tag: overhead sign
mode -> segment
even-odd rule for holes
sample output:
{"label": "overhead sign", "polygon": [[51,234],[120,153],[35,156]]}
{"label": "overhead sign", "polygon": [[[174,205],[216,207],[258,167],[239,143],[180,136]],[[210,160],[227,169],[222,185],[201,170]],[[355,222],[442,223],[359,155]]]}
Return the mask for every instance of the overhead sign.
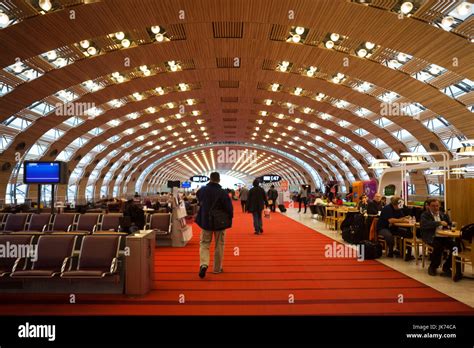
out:
{"label": "overhead sign", "polygon": [[269,183],[278,182],[282,179],[279,175],[275,175],[271,174],[272,175],[266,175],[262,176],[262,182],[265,183]]}
{"label": "overhead sign", "polygon": [[182,182],[181,185],[182,188],[190,188],[191,186],[191,182]]}
{"label": "overhead sign", "polygon": [[200,183],[208,182],[210,179],[210,178],[206,176],[202,176],[198,175],[196,176],[192,176],[190,179],[191,182]]}

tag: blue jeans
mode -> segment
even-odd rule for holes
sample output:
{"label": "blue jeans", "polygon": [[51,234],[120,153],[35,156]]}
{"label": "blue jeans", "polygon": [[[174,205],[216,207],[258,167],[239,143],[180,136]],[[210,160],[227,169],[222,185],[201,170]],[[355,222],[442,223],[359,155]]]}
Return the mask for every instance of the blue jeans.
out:
{"label": "blue jeans", "polygon": [[252,212],[254,228],[255,232],[259,232],[263,230],[262,211],[257,211],[259,212]]}

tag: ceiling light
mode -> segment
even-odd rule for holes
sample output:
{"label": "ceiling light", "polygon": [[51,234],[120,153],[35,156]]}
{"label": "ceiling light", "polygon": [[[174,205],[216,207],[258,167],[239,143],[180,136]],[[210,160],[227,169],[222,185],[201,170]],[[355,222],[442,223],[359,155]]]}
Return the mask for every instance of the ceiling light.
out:
{"label": "ceiling light", "polygon": [[371,42],[366,42],[365,45],[365,47],[369,50],[373,49],[375,46],[375,44]]}
{"label": "ceiling light", "polygon": [[400,161],[402,163],[411,164],[415,164],[427,162],[425,158],[426,157],[415,155],[409,155],[411,156],[402,157]]}
{"label": "ceiling light", "polygon": [[296,123],[300,123],[301,121],[301,119],[299,118],[295,118],[294,121]]}
{"label": "ceiling light", "polygon": [[151,113],[155,113],[156,112],[156,108],[154,107],[150,107],[146,109],[147,111],[147,112]]}
{"label": "ceiling light", "polygon": [[257,120],[257,121],[258,124],[262,124],[263,122],[263,120]]}
{"label": "ceiling light", "polygon": [[400,9],[403,14],[407,14],[411,12],[413,8],[413,3],[409,2],[404,2],[401,6],[401,8]]}
{"label": "ceiling light", "polygon": [[463,2],[456,8],[456,12],[457,11],[459,15],[463,16],[467,15],[470,11],[472,6],[471,4],[467,2]]}
{"label": "ceiling light", "polygon": [[390,163],[389,160],[376,160],[368,167],[371,169],[384,169],[392,167],[388,164]]}
{"label": "ceiling light", "polygon": [[312,111],[311,108],[307,107],[305,107],[303,111],[303,112],[307,114],[311,112]]}
{"label": "ceiling light", "polygon": [[335,42],[337,42],[339,40],[340,36],[340,35],[336,33],[332,33],[330,36],[331,40]]}
{"label": "ceiling light", "polygon": [[265,99],[265,104],[268,106],[272,104],[272,100],[267,99],[266,101]]}
{"label": "ceiling light", "polygon": [[90,44],[89,40],[84,40],[80,41],[80,46],[85,49],[87,49],[90,45]]}
{"label": "ceiling light", "polygon": [[429,68],[430,73],[434,75],[436,75],[440,73],[441,69],[439,66],[433,65]]}
{"label": "ceiling light", "polygon": [[0,12],[0,26],[1,28],[5,28],[9,24],[10,20],[9,16],[6,14],[2,12]]}
{"label": "ceiling light", "polygon": [[97,49],[95,47],[91,46],[87,48],[87,52],[91,55],[95,55],[97,53]]}
{"label": "ceiling light", "polygon": [[161,28],[158,26],[152,26],[151,28],[151,32],[154,34],[156,34],[160,33]]}
{"label": "ceiling light", "polygon": [[120,73],[118,72],[114,72],[111,74],[113,78],[118,78],[120,75]]}
{"label": "ceiling light", "polygon": [[277,83],[273,83],[271,86],[272,91],[276,92],[277,90],[278,92],[279,84]]}
{"label": "ceiling light", "polygon": [[182,91],[186,91],[187,89],[187,85],[184,83],[180,83],[179,85],[179,89]]}
{"label": "ceiling light", "polygon": [[299,35],[293,35],[291,39],[293,42],[293,43],[297,43],[300,42],[301,38],[301,36]]}
{"label": "ceiling light", "polygon": [[170,102],[166,104],[168,107],[169,109],[170,107],[170,109],[174,107],[174,104],[171,102]]}
{"label": "ceiling light", "polygon": [[52,5],[50,0],[39,0],[38,4],[41,9],[47,12],[47,11],[51,10],[52,6]]}
{"label": "ceiling light", "polygon": [[160,42],[164,41],[164,37],[165,38],[163,34],[159,33],[155,35],[155,37],[156,41]]}
{"label": "ceiling light", "polygon": [[451,16],[447,16],[442,19],[441,24],[445,27],[450,27],[454,22],[454,18]]}
{"label": "ceiling light", "polygon": [[147,65],[142,65],[138,68],[143,72],[144,72],[148,70],[148,69]]}
{"label": "ceiling light", "polygon": [[158,121],[161,123],[164,123],[166,121],[164,117],[160,117],[159,119],[158,117]]}
{"label": "ceiling light", "polygon": [[126,39],[123,39],[121,42],[122,46],[125,48],[126,48],[130,47],[131,43],[130,40]]}
{"label": "ceiling light", "polygon": [[288,68],[290,63],[287,61],[282,61],[281,64],[282,67]]}
{"label": "ceiling light", "polygon": [[172,130],[174,128],[170,125],[169,125],[165,128],[168,130]]}
{"label": "ceiling light", "polygon": [[187,99],[186,102],[188,105],[193,105],[194,104],[194,100],[192,99]]}
{"label": "ceiling light", "polygon": [[126,37],[125,36],[124,32],[119,32],[115,33],[115,38],[118,40],[122,40]]}
{"label": "ceiling light", "polygon": [[158,87],[154,90],[159,94],[162,95],[164,94],[164,89],[163,91],[162,87]]}
{"label": "ceiling light", "polygon": [[57,54],[55,50],[53,50],[46,53],[48,59],[52,61],[56,59],[57,58]]}
{"label": "ceiling light", "polygon": [[457,149],[456,152],[459,156],[474,156],[474,146],[470,145],[472,146],[464,146]]}
{"label": "ceiling light", "polygon": [[176,65],[172,65],[171,64],[170,69],[172,72],[176,72],[178,70],[178,66]]}
{"label": "ceiling light", "polygon": [[193,110],[192,113],[193,116],[198,116],[199,115],[199,111],[195,110]]}
{"label": "ceiling light", "polygon": [[268,112],[267,114],[267,111],[262,111],[259,113],[263,116],[267,116]]}
{"label": "ceiling light", "polygon": [[360,49],[357,51],[357,55],[362,58],[366,56],[367,54],[367,50],[365,49]]}
{"label": "ceiling light", "polygon": [[303,90],[302,88],[298,87],[296,88],[295,89],[294,94],[296,95],[300,95]]}
{"label": "ceiling light", "polygon": [[295,32],[297,33],[295,34],[302,35],[304,33],[305,29],[306,28],[300,27],[296,27]]}
{"label": "ceiling light", "polygon": [[24,63],[19,62],[15,63],[12,67],[13,71],[16,73],[20,73],[22,72],[24,68],[23,64]]}
{"label": "ceiling light", "polygon": [[334,42],[329,40],[330,41],[326,41],[325,46],[326,48],[331,49],[334,47]]}
{"label": "ceiling light", "polygon": [[401,52],[397,55],[397,57],[398,61],[402,62],[406,62],[408,58],[407,55]]}

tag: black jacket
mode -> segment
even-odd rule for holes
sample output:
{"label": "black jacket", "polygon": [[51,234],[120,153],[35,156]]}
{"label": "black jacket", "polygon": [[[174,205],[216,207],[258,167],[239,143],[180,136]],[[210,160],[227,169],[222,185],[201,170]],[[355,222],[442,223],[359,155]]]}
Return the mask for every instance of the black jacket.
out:
{"label": "black jacket", "polygon": [[209,213],[213,204],[217,199],[216,206],[217,209],[221,209],[227,212],[232,220],[233,216],[233,208],[232,203],[227,193],[220,185],[216,183],[210,182],[204,187],[199,190],[196,195],[199,202],[199,210],[197,214],[196,221],[197,225],[206,230],[210,230],[209,219]]}
{"label": "black jacket", "polygon": [[[420,226],[422,238],[425,243],[432,243],[435,237],[437,227],[441,225],[441,222],[435,221],[433,216],[430,211],[426,211],[421,214],[420,221]],[[450,226],[451,222],[448,215],[440,212],[439,213],[441,221],[446,221]]]}
{"label": "black jacket", "polygon": [[275,201],[278,197],[278,191],[275,189],[269,189],[267,193],[267,196],[269,200],[273,200],[275,204]]}
{"label": "black jacket", "polygon": [[382,203],[381,201],[377,203],[375,200],[370,200],[368,203],[367,212],[368,214],[373,215],[377,215],[379,211],[381,211],[383,207]]}
{"label": "black jacket", "polygon": [[249,191],[249,193],[247,203],[247,208],[249,212],[259,212],[263,211],[264,207],[269,205],[268,204],[268,203],[265,192],[263,188],[259,186],[253,186]]}

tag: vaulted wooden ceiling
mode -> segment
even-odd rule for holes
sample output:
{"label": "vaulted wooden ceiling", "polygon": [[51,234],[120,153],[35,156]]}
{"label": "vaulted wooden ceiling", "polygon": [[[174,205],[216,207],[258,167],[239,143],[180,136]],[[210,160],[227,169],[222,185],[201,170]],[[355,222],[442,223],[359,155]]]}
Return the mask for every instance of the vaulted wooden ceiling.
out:
{"label": "vaulted wooden ceiling", "polygon": [[[383,115],[395,125],[410,132],[425,149],[446,149],[439,134],[428,129],[422,122],[440,114],[462,136],[474,139],[474,118],[470,109],[474,100],[472,89],[456,100],[439,90],[461,81],[474,81],[473,15],[449,32],[434,25],[463,2],[434,0],[412,1],[414,8],[408,15],[400,16],[400,0],[381,1],[311,0],[126,0],[82,1],[62,0],[52,1],[52,10],[42,12],[37,0],[2,1],[0,7],[14,22],[0,31],[1,82],[12,88],[0,98],[0,121],[7,121],[14,115],[34,122],[19,133],[1,154],[0,196],[4,196],[19,153],[22,160],[30,148],[50,129],[61,128],[66,117],[53,112],[40,117],[31,114],[29,107],[40,100],[54,106],[61,101],[57,95],[60,90],[76,94],[75,104],[94,105],[102,111],[97,117],[80,116],[85,122],[64,131],[64,135],[51,143],[41,160],[53,160],[77,138],[99,126],[104,132],[76,149],[68,164],[72,172],[83,158],[98,145],[103,144],[106,150],[94,154],[76,182],[84,188],[89,175],[111,151],[117,150],[116,158],[120,159],[133,148],[141,148],[133,156],[133,165],[112,167],[112,161],[100,168],[100,180],[111,170],[110,177],[135,178],[159,158],[187,147],[221,142],[246,143],[272,147],[300,159],[314,168],[323,179],[361,179],[361,169],[372,176],[370,164],[353,145],[358,144],[374,158],[385,158],[384,153],[366,136],[355,133],[347,124],[376,137],[397,153],[407,151],[409,146],[375,121],[381,114],[381,96],[391,92],[399,96],[396,102],[422,106],[422,111],[415,116]],[[25,69],[31,68],[43,75],[25,82],[9,70],[16,61],[21,61]],[[426,83],[411,76],[434,65],[442,69],[443,74],[436,74]],[[386,65],[401,55],[410,58],[400,67],[394,68]],[[97,51],[90,54],[79,44],[85,40]],[[304,28],[298,43],[291,41],[297,29]],[[334,48],[327,48],[332,33],[338,33]],[[53,61],[59,57],[68,62],[58,69]],[[126,47],[114,34],[120,32],[129,42]],[[368,92],[357,90],[364,82],[371,86]],[[291,171],[298,172],[302,169],[289,161]],[[101,88],[86,87],[85,81],[92,81]],[[157,25],[164,41],[156,41]],[[357,56],[361,47],[366,50],[368,56]],[[365,110],[369,116],[357,115],[359,110]],[[373,43],[374,49],[364,48],[366,43]],[[54,59],[48,59],[46,52],[53,52]],[[115,135],[121,136],[115,142],[108,141]],[[338,73],[344,76],[335,82]]]}

